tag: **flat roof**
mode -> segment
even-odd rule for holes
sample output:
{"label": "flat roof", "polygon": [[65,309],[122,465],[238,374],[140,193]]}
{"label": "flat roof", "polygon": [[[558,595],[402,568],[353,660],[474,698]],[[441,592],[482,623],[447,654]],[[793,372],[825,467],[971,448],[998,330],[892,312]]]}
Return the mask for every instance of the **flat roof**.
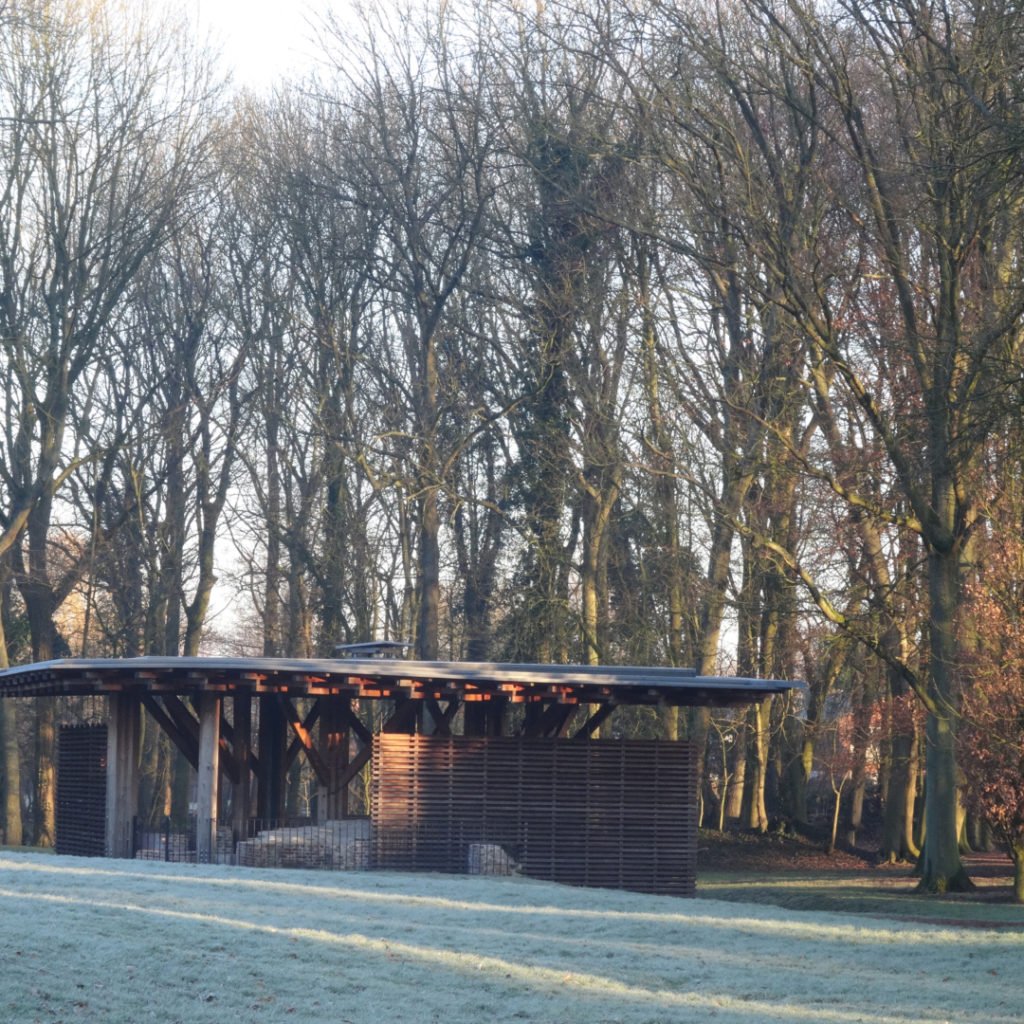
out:
{"label": "flat roof", "polygon": [[356,698],[380,699],[387,698],[486,700],[502,697],[512,702],[607,703],[627,705],[722,706],[746,704],[766,696],[806,687],[803,682],[724,676],[698,676],[693,668],[414,661],[379,658],[290,659],[286,658],[174,657],[151,656],[127,659],[96,658],[54,660],[0,670],[0,697],[91,695],[121,692],[258,694],[281,693],[296,696],[346,695]]}

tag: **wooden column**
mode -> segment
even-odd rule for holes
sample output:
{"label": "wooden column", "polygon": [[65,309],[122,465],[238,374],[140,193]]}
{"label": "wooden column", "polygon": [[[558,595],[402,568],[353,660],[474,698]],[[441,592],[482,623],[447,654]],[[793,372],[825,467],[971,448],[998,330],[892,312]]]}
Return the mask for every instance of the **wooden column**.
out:
{"label": "wooden column", "polygon": [[233,789],[232,800],[232,826],[236,841],[247,839],[248,820],[252,815],[252,795],[250,761],[250,756],[252,733],[252,700],[249,694],[233,696],[233,729],[234,733],[233,752],[238,766],[239,778]]}
{"label": "wooden column", "polygon": [[328,783],[318,787],[317,816],[320,821],[343,819],[348,813],[348,783],[343,781],[348,764],[350,739],[346,712],[351,713],[349,696],[329,695],[320,698],[322,707],[319,723],[319,747],[327,771]]}
{"label": "wooden column", "polygon": [[137,697],[126,693],[114,693],[108,699],[109,715],[107,735],[107,781],[105,849],[107,857],[133,857],[132,838],[132,827],[138,804],[139,782],[138,770],[141,739],[141,707]]}
{"label": "wooden column", "polygon": [[503,714],[507,700],[501,696],[494,696],[490,700],[466,702],[464,706],[464,735],[477,737],[492,736],[501,736],[503,731]]}
{"label": "wooden column", "polygon": [[214,860],[219,799],[220,753],[220,727],[222,698],[217,694],[202,691],[198,697],[199,725],[199,738],[197,796],[196,847],[198,862],[210,862]]}
{"label": "wooden column", "polygon": [[276,694],[260,695],[259,736],[259,764],[257,798],[257,815],[266,821],[281,819],[284,815],[287,770],[285,737],[286,721]]}

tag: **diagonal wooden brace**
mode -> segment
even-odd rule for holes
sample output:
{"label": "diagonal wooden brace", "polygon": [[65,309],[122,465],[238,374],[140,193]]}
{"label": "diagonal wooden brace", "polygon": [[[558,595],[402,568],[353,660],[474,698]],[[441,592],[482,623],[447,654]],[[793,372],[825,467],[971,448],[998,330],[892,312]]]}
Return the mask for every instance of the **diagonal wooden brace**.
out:
{"label": "diagonal wooden brace", "polygon": [[[172,695],[164,695],[164,706],[151,694],[144,692],[141,695],[141,702],[193,768],[198,770],[198,722],[194,731],[190,731],[187,726],[183,730],[165,708],[171,696],[176,703],[178,699]],[[190,718],[191,714],[179,703],[180,713]]]}
{"label": "diagonal wooden brace", "polygon": [[578,705],[554,703],[545,708],[542,713],[533,715],[524,722],[523,735],[529,737],[555,737],[563,735],[570,719]]}
{"label": "diagonal wooden brace", "polygon": [[[279,702],[286,720],[291,727],[295,735],[286,757],[286,766],[291,764],[299,749],[303,750],[321,785],[328,786],[330,775],[328,768],[313,741],[311,729],[320,715],[319,701],[315,702],[305,720],[301,720],[291,700],[287,696],[279,695]],[[295,753],[291,753],[294,747]]]}
{"label": "diagonal wooden brace", "polygon": [[434,735],[445,737],[451,737],[451,722],[460,705],[458,699],[450,699],[443,711],[435,699],[429,698],[424,701],[426,709],[434,723]]}
{"label": "diagonal wooden brace", "polygon": [[574,733],[572,739],[577,740],[591,738],[603,722],[610,716],[617,706],[616,704],[610,702],[600,706],[596,712],[588,718],[586,722]]}

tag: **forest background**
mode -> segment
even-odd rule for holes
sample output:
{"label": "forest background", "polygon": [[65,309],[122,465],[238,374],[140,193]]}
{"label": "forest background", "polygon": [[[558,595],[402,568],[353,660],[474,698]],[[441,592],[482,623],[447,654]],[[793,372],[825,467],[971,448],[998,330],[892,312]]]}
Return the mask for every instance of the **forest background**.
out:
{"label": "forest background", "polygon": [[[704,823],[807,822],[815,789],[844,799],[847,832],[857,834],[867,801],[878,805],[883,858],[918,858],[925,889],[966,887],[959,848],[991,828],[1014,850],[1024,899],[1021,691],[1021,477],[1024,20],[1014,2],[605,2],[444,4],[361,25],[325,20],[319,71],[264,98],[227,91],[214,60],[173,21],[153,22],[131,4],[0,0],[0,664],[56,657],[224,652],[323,657],[344,640],[411,639],[417,658],[690,665],[701,671],[806,679],[809,693],[724,715],[663,709],[621,717],[619,731],[694,739],[702,751]],[[53,842],[55,701],[0,701],[5,841]],[[144,801],[153,820],[181,809],[185,768],[156,730],[146,730]],[[208,621],[214,586],[232,595],[229,628]]]}

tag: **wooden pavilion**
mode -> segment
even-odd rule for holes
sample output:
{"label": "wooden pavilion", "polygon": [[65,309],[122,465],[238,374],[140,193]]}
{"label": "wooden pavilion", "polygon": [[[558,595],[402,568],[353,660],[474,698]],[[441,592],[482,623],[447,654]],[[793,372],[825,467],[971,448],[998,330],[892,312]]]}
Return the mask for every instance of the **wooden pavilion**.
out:
{"label": "wooden pavilion", "polygon": [[[789,681],[698,675],[690,668],[423,662],[361,657],[315,660],[248,658],[145,657],[132,659],[71,659],[34,664],[0,671],[0,697],[104,696],[107,707],[103,764],[103,848],[107,856],[132,856],[132,820],[137,811],[142,714],[147,712],[197,771],[196,857],[209,861],[216,851],[222,785],[230,787],[230,822],[239,836],[251,819],[282,819],[287,772],[297,756],[305,755],[318,783],[317,817],[332,821],[347,818],[349,785],[372,759],[374,778],[373,822],[380,865],[456,869],[469,849],[514,848],[527,873],[569,881],[691,894],[696,845],[696,801],[693,752],[686,743],[593,740],[603,722],[621,706],[739,706],[804,685]],[[358,710],[365,701],[377,701],[374,728]]]}

